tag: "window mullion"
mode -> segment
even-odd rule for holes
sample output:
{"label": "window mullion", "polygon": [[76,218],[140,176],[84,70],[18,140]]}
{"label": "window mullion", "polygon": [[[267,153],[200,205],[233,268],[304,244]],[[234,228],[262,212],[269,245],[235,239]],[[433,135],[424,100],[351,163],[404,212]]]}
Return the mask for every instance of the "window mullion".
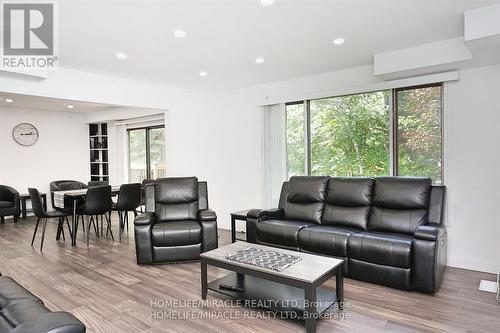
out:
{"label": "window mullion", "polygon": [[389,111],[389,123],[390,128],[389,129],[390,133],[389,138],[390,142],[389,143],[389,168],[391,176],[397,176],[397,158],[398,160],[397,151],[397,96],[396,98],[397,90],[393,88],[390,92],[390,98],[389,102],[390,106]]}
{"label": "window mullion", "polygon": [[308,100],[304,100],[304,147],[305,147],[304,151],[305,157],[304,159],[305,163],[305,167],[304,165],[306,175],[311,175],[311,149],[310,116],[310,101]]}

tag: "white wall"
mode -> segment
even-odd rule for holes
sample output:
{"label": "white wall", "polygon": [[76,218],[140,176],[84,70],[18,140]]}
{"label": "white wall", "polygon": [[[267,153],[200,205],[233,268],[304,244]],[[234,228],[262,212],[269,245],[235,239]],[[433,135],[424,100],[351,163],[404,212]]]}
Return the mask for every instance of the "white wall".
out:
{"label": "white wall", "polygon": [[[6,184],[12,186],[21,193],[27,193],[28,186],[38,188],[40,192],[50,193],[49,182],[60,179],[73,179],[85,182],[89,181],[89,161],[88,128],[84,122],[84,115],[76,113],[43,111],[39,110],[0,107],[0,184]],[[33,146],[25,147],[18,144],[12,139],[12,130],[14,126],[24,121],[32,124],[39,130],[39,139]]]}
{"label": "white wall", "polygon": [[500,162],[500,97],[500,65],[466,70],[462,71],[460,81],[447,84],[445,88],[446,99],[445,120],[445,182],[448,187],[449,265],[491,272],[500,272],[500,218],[498,214],[498,208],[500,204],[500,182],[497,178]]}

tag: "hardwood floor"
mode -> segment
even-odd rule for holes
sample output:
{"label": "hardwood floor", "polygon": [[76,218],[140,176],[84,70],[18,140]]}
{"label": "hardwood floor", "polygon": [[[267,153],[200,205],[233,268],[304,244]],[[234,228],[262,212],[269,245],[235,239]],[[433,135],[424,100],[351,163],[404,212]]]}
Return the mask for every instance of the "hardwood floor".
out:
{"label": "hardwood floor", "polygon": [[[56,222],[48,223],[43,252],[39,252],[40,234],[36,238],[34,249],[30,245],[35,218],[21,219],[15,226],[10,219],[0,226],[0,272],[13,278],[43,300],[47,307],[53,310],[63,310],[71,312],[87,325],[88,332],[200,332],[208,333],[237,332],[247,333],[258,332],[305,332],[304,322],[291,320],[269,319],[265,311],[248,309],[243,307],[219,307],[212,303],[198,308],[193,302],[200,300],[200,263],[147,266],[138,266],[135,261],[135,252],[132,224],[128,236],[124,235],[122,243],[118,243],[117,218],[113,213],[113,226],[116,242],[106,238],[96,238],[92,231],[90,248],[86,248],[83,232],[78,233],[78,247],[70,247],[69,236],[65,242],[55,240]],[[458,269],[448,268],[440,291],[434,296],[411,292],[405,292],[349,279],[345,280],[345,298],[352,305],[344,311],[345,319],[332,318],[318,323],[318,332],[500,332],[500,307],[491,293],[477,291],[480,279],[494,280],[494,275]],[[225,275],[225,270],[209,268],[209,280]],[[168,315],[199,315],[212,318],[164,318]],[[220,244],[227,244],[229,240],[229,231],[220,230]],[[208,300],[214,302],[225,298],[209,291]],[[333,289],[336,282],[330,281],[325,285]],[[180,304],[183,308],[166,307]],[[185,303],[179,304],[167,304],[175,301]]]}

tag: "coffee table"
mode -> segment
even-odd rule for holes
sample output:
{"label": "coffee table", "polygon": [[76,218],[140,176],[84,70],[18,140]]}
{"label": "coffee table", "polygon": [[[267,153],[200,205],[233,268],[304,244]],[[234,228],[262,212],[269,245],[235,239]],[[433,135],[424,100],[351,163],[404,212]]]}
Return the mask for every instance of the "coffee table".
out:
{"label": "coffee table", "polygon": [[[288,318],[304,318],[307,332],[312,333],[316,331],[317,321],[326,310],[336,303],[342,310],[343,302],[343,260],[260,245],[241,242],[236,242],[205,253],[201,254],[201,278],[202,300],[206,299],[208,290],[218,292],[242,301],[246,304],[256,304],[270,310],[285,313]],[[259,249],[278,251],[286,254],[303,256],[301,260],[281,271],[274,270],[228,260],[225,256],[252,246]],[[207,265],[209,265],[225,269],[234,272],[211,282],[207,281]],[[333,276],[336,276],[336,290],[334,291],[319,287]],[[244,289],[242,291],[221,289],[220,284],[233,286]]]}

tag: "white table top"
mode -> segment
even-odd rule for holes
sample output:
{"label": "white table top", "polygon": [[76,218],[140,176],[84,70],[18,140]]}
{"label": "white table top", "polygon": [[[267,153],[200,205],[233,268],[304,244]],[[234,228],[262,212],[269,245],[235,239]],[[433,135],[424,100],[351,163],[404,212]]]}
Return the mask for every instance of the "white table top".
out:
{"label": "white table top", "polygon": [[[343,263],[343,260],[324,256],[292,251],[278,248],[243,242],[236,242],[201,254],[201,257],[221,262],[235,266],[245,267],[254,270],[268,273],[287,278],[309,283],[313,283],[330,271]],[[232,261],[227,259],[226,256],[242,249],[252,247],[265,250],[270,250],[292,255],[296,256],[298,255],[303,256],[301,260],[286,268],[281,271],[277,271],[252,265]]]}

